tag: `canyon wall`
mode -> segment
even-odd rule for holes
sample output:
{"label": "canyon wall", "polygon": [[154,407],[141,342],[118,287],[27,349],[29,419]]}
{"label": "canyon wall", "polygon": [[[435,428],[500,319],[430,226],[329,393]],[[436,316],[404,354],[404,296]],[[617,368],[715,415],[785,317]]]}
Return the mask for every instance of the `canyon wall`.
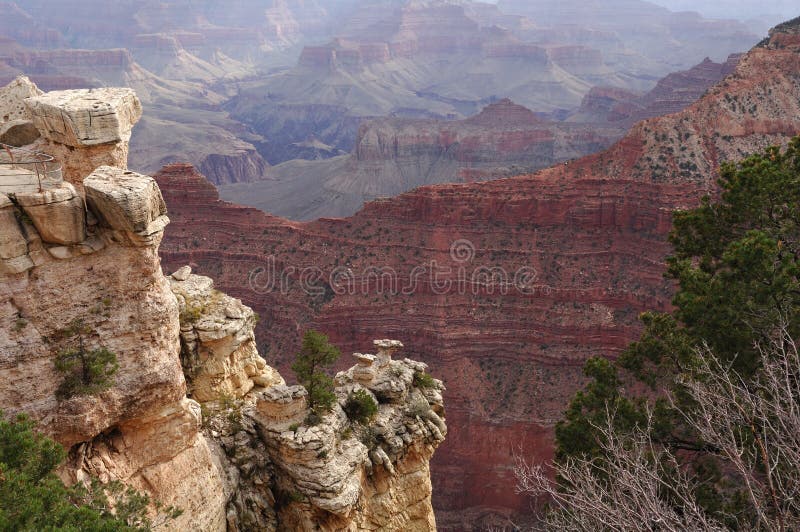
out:
{"label": "canyon wall", "polygon": [[[254,334],[257,315],[240,301],[215,289],[212,279],[192,274],[187,266],[165,278],[157,251],[169,223],[163,198],[155,179],[124,169],[128,138],[141,113],[141,104],[132,89],[111,88],[43,93],[26,78],[0,89],[0,131],[9,136],[9,124],[36,130],[23,148],[4,148],[0,164],[0,406],[5,414],[28,413],[40,429],[68,449],[68,460],[59,473],[65,482],[119,481],[183,512],[165,523],[176,530],[435,530],[428,460],[446,435],[441,381],[428,377],[425,363],[390,358],[403,344],[387,340],[375,341],[376,355],[357,354],[358,365],[336,376],[337,401],[319,423],[311,420],[304,387],[286,387],[283,377],[258,354]],[[116,369],[100,381],[61,361],[98,354],[105,356]],[[353,391],[366,391],[378,406],[375,419],[354,421],[344,412]]]}
{"label": "canyon wall", "polygon": [[584,98],[579,109],[567,119],[572,122],[613,123],[628,127],[639,121],[658,116],[679,112],[704,95],[708,89],[733,72],[742,54],[731,54],[724,63],[716,63],[708,58],[688,70],[671,73],[660,80],[653,89],[641,96],[622,89],[610,87],[594,87]]}
{"label": "canyon wall", "polygon": [[[696,101],[708,89],[732,72],[741,56],[737,53],[721,64],[706,60],[689,70],[670,74],[659,81],[654,89],[643,95],[612,87],[593,87],[584,98],[580,108],[564,121],[542,120],[530,110],[506,99],[488,105],[479,113],[464,120],[440,120],[391,117],[367,120],[360,125],[353,150],[349,156],[317,161],[291,161],[269,168],[267,180],[219,187],[222,198],[296,220],[350,216],[360,209],[366,201],[396,195],[422,185],[481,181],[528,173],[605,149],[621,138],[632,124],[640,120],[680,111]],[[303,144],[308,149],[292,154],[307,159],[324,159],[333,149],[317,141]],[[317,157],[311,152],[314,146],[328,151]],[[207,176],[214,183],[224,182],[217,177]]]}
{"label": "canyon wall", "polygon": [[543,460],[552,453],[552,427],[575,390],[584,382],[580,366],[591,355],[614,357],[642,330],[636,316],[644,310],[668,310],[673,287],[662,277],[672,210],[697,205],[703,195],[715,192],[718,166],[800,133],[800,47],[794,26],[776,28],[769,39],[743,56],[734,71],[697,102],[680,113],[641,122],[609,150],[534,174],[487,182],[426,186],[394,198],[372,201],[352,217],[299,223],[220,201],[213,187],[189,166],[172,165],[156,175],[174,221],[161,252],[165,263],[176,266],[190,263],[195,270],[213,276],[221,288],[239,297],[262,315],[255,335],[263,356],[281,370],[290,363],[285,356],[298,346],[299,332],[312,326],[331,335],[338,345],[354,350],[372,338],[385,335],[401,339],[410,355],[439,369],[447,387],[449,437],[432,462],[434,501],[440,530],[469,530],[511,521],[522,523],[530,511],[529,500],[514,496],[513,454],[519,450]]}
{"label": "canyon wall", "polygon": [[232,201],[257,207],[271,213],[297,220],[348,216],[360,209],[365,201],[399,194],[420,186],[437,183],[473,182],[530,172],[608,147],[623,134],[621,128],[613,125],[588,125],[542,121],[530,110],[507,99],[486,106],[479,114],[464,120],[454,121],[402,118],[371,119],[360,126],[353,151],[349,156],[332,160],[306,161],[291,161],[270,169],[268,180],[220,187],[221,196]]}

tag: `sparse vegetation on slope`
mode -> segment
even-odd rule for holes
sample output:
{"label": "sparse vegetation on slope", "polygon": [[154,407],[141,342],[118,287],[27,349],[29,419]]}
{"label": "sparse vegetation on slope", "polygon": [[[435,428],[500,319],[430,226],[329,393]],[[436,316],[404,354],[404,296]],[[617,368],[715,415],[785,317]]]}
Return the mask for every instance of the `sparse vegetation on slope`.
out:
{"label": "sparse vegetation on slope", "polygon": [[[800,456],[797,452],[800,431],[797,339],[800,326],[800,138],[795,138],[784,153],[774,146],[737,164],[724,165],[721,171],[721,201],[704,200],[700,208],[676,213],[670,239],[675,249],[667,274],[679,283],[672,314],[645,314],[645,334],[625,351],[616,364],[600,357],[589,360],[584,369],[592,381],[576,395],[556,431],[556,468],[562,492],[549,485],[540,470],[522,463],[518,468],[522,490],[552,494],[558,509],[549,516],[555,529],[586,529],[589,522],[625,528],[631,507],[651,508],[654,522],[639,524],[647,529],[656,529],[655,521],[696,529],[792,530],[800,526],[800,510],[793,493],[799,484]],[[650,387],[650,393],[640,395],[630,391],[643,385]],[[607,508],[598,522],[597,508]]]}

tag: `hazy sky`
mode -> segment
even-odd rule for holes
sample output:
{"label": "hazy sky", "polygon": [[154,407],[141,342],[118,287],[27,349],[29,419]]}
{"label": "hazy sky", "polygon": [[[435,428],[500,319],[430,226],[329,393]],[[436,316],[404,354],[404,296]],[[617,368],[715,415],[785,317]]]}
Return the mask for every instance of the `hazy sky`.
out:
{"label": "hazy sky", "polygon": [[675,10],[690,10],[697,11],[706,16],[713,17],[736,18],[744,19],[751,18],[764,18],[786,20],[800,15],[800,2],[796,0],[700,0],[648,0],[654,3]]}
{"label": "hazy sky", "polygon": [[[662,6],[675,11],[696,11],[707,17],[714,18],[734,18],[742,20],[753,19],[761,19],[773,25],[786,20],[800,16],[800,0],[664,0],[644,0]],[[497,0],[483,0],[492,3],[497,3]]]}

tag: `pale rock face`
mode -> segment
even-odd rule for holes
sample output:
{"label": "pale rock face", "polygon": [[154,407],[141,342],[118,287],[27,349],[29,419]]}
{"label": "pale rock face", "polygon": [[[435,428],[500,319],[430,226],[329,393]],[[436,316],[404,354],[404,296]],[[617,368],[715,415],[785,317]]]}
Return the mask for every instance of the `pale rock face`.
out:
{"label": "pale rock face", "polygon": [[[224,530],[226,526],[225,502],[231,491],[220,471],[221,466],[199,429],[199,406],[185,398],[185,382],[180,361],[178,304],[161,270],[156,245],[134,247],[127,243],[139,235],[93,223],[86,224],[86,235],[80,243],[48,248],[45,241],[73,226],[80,228],[65,240],[79,240],[85,223],[74,223],[76,216],[34,208],[68,205],[76,193],[69,183],[40,195],[17,195],[18,207],[5,195],[0,195],[0,407],[8,415],[26,411],[53,439],[76,452],[61,474],[68,479],[85,478],[90,472],[104,480],[118,479],[150,494],[154,499],[183,508],[185,513],[173,522],[177,529]],[[94,395],[55,396],[64,376],[55,369],[54,360],[59,351],[76,347],[78,339],[63,332],[76,319],[83,320],[87,330],[81,338],[87,348],[105,348],[115,354],[119,367],[110,388]],[[88,218],[103,218],[99,210]],[[48,201],[63,194],[65,201]],[[114,212],[128,212],[122,204]],[[33,223],[22,216],[23,207]],[[151,240],[160,241],[160,230]]]}
{"label": "pale rock face", "polygon": [[64,181],[59,186],[35,192],[16,193],[17,202],[33,222],[43,241],[47,243],[67,245],[77,244],[86,240],[85,215],[85,209],[83,200],[78,194],[74,186]]}
{"label": "pale rock face", "polygon": [[142,112],[141,103],[133,90],[128,88],[99,88],[59,91],[55,91],[25,99],[37,129],[49,140],[72,147],[83,147],[122,142],[128,142],[134,125],[140,119]]}
{"label": "pale rock face", "polygon": [[101,225],[119,231],[135,233],[143,237],[162,231],[168,222],[166,215],[166,206],[154,178],[118,168],[109,166],[100,166],[83,181],[87,202],[96,214]]}
{"label": "pale rock face", "polygon": [[28,108],[24,103],[27,98],[39,96],[43,93],[30,79],[24,76],[19,76],[9,84],[0,89],[0,122],[6,122],[16,120],[30,120],[32,116]]}
{"label": "pale rock face", "polygon": [[0,194],[0,276],[11,275],[23,272],[33,267],[33,263],[28,254],[28,244],[17,217],[13,203],[5,194]]}
{"label": "pale rock face", "polygon": [[56,91],[44,94],[28,78],[21,76],[0,90],[0,142],[47,153],[61,163],[64,178],[82,192],[83,179],[99,167],[105,165],[127,168],[127,162],[131,129],[141,116],[141,105],[133,90],[126,88],[109,88],[85,90]]}
{"label": "pale rock face", "polygon": [[129,147],[127,142],[121,142],[91,146],[80,149],[76,149],[70,146],[58,143],[45,138],[39,138],[32,144],[26,147],[44,152],[52,156],[62,164],[63,179],[75,185],[82,192],[83,180],[97,168],[103,166],[109,166],[126,169]]}
{"label": "pale rock face", "polygon": [[209,443],[199,430],[201,418],[198,404],[185,398],[169,405],[152,415],[139,418],[121,424],[114,430],[78,447],[70,466],[76,477],[93,476],[104,482],[119,480],[141,491],[153,493],[163,505],[181,508],[184,512],[178,519],[169,522],[170,528],[177,530],[225,530],[225,506],[232,489],[221,474],[222,468]]}
{"label": "pale rock face", "polygon": [[[430,531],[436,529],[431,500],[429,461],[436,447],[444,440],[447,430],[443,417],[442,384],[434,379],[434,388],[422,389],[415,386],[414,374],[425,372],[427,365],[406,359],[401,361],[391,360],[391,354],[403,345],[395,341],[376,341],[376,346],[383,351],[378,356],[356,353],[357,365],[345,372],[340,372],[335,379],[338,403],[316,426],[302,424],[308,413],[305,392],[301,387],[273,387],[257,395],[253,416],[259,426],[276,470],[276,489],[290,501],[278,510],[279,523],[287,530],[363,530]],[[360,389],[365,390],[378,404],[378,415],[365,426],[350,422],[343,409],[351,393]]]}
{"label": "pale rock face", "polygon": [[170,277],[171,288],[177,297],[181,319],[181,356],[185,372],[189,381],[189,392],[193,398],[201,402],[217,400],[223,397],[241,398],[255,387],[268,387],[284,383],[282,377],[258,354],[253,331],[257,320],[254,312],[240,301],[214,289],[213,280],[207,277],[191,274],[191,269],[184,266]]}

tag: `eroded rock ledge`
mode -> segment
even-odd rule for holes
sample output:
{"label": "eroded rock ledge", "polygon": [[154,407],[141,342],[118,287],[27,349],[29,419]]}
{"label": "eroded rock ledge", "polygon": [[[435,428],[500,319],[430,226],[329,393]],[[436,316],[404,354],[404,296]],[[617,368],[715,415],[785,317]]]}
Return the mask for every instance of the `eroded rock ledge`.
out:
{"label": "eroded rock ledge", "polygon": [[[358,364],[335,376],[337,404],[316,423],[310,424],[306,390],[300,386],[287,386],[282,377],[257,354],[253,338],[254,312],[238,300],[214,290],[211,278],[192,274],[188,265],[171,274],[170,281],[180,306],[182,358],[191,396],[203,404],[206,432],[222,452],[218,456],[234,486],[227,513],[229,530],[436,530],[432,506],[429,460],[446,435],[441,381],[426,377],[427,365],[407,359],[394,361],[391,355],[403,346],[398,340],[375,340],[376,355],[353,353]],[[378,414],[366,426],[350,420],[343,409],[351,393],[363,389],[378,405]]]}
{"label": "eroded rock ledge", "polygon": [[[167,524],[171,529],[208,531],[293,530],[435,530],[428,460],[446,435],[440,380],[422,379],[426,365],[408,360],[391,360],[391,353],[403,346],[398,341],[376,341],[377,355],[356,354],[357,366],[336,376],[337,405],[318,425],[304,426],[308,415],[304,388],[287,385],[257,352],[253,331],[258,318],[250,308],[214,288],[214,281],[182,267],[168,278],[163,275],[157,251],[169,220],[159,187],[151,177],[126,170],[127,139],[142,110],[134,93],[126,88],[44,94],[23,77],[0,91],[0,137],[1,142],[24,137],[26,148],[54,156],[63,169],[44,180],[15,163],[0,175],[0,408],[7,414],[26,412],[52,437],[69,449],[69,460],[60,472],[65,481],[119,480],[166,505],[181,508],[184,514]],[[59,352],[72,347],[67,331],[80,319],[81,345],[113,352],[119,368],[108,388],[92,394],[57,395],[63,377],[53,363]],[[349,421],[342,408],[351,392],[362,388],[380,404],[376,419],[365,426]],[[10,135],[11,124],[36,134]]]}

